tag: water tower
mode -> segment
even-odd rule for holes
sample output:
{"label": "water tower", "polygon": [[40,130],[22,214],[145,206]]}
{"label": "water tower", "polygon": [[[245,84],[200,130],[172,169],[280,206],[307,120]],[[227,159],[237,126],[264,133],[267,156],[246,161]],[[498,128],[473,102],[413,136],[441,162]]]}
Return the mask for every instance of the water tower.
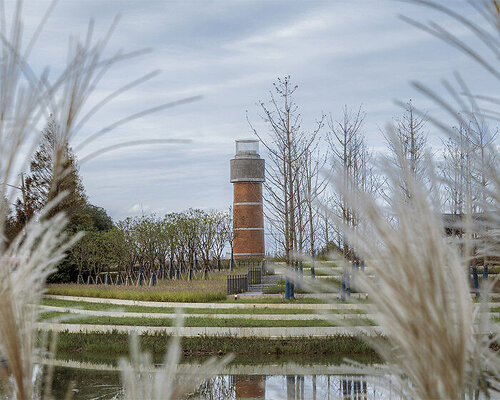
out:
{"label": "water tower", "polygon": [[236,259],[249,258],[263,258],[265,254],[264,227],[262,189],[262,184],[265,180],[265,161],[259,157],[259,141],[252,139],[245,139],[243,140],[236,140],[236,153],[235,158],[230,161],[230,180],[234,185],[233,220],[233,231],[234,235],[233,246],[233,254]]}

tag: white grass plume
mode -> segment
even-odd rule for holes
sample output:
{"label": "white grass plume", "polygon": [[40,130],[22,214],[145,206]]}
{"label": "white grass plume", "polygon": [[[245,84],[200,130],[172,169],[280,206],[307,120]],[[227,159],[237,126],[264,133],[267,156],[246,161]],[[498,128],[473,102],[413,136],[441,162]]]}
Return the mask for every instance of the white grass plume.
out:
{"label": "white grass plume", "polygon": [[[387,163],[385,168],[389,181],[396,186],[403,178],[411,196],[394,196],[390,202],[391,221],[383,207],[370,195],[365,193],[344,193],[350,205],[360,213],[364,228],[353,230],[345,226],[341,227],[357,254],[369,262],[370,270],[376,274],[377,280],[368,279],[363,273],[356,276],[357,287],[367,293],[373,305],[376,321],[386,332],[389,341],[369,341],[386,362],[389,371],[398,378],[402,395],[416,399],[460,399],[467,393],[480,389],[486,390],[486,382],[497,386],[498,360],[488,347],[488,341],[483,338],[489,331],[488,326],[475,326],[475,314],[467,280],[465,266],[460,257],[458,250],[446,240],[439,210],[427,189],[414,179],[407,167],[398,172]],[[399,147],[395,135],[390,136],[394,146]],[[401,165],[406,166],[401,150],[399,156]],[[341,191],[344,186],[341,182],[334,182]],[[488,318],[481,320],[487,325]]]}
{"label": "white grass plume", "polygon": [[[180,336],[176,333],[172,338],[165,356],[164,363],[161,368],[155,368],[152,363],[150,354],[140,352],[138,335],[131,335],[130,340],[130,361],[122,358],[119,363],[123,387],[124,400],[140,400],[144,399],[157,400],[171,400],[180,398],[196,389],[204,380],[218,373],[233,357],[227,356],[219,360],[212,358],[207,361],[199,368],[179,374],[178,367],[181,355]],[[178,314],[175,327],[180,328],[183,319]]]}
{"label": "white grass plume", "polygon": [[[95,41],[93,37],[93,22],[89,24],[87,36],[83,41],[71,39],[67,64],[59,76],[49,82],[47,69],[38,76],[30,67],[28,57],[55,1],[53,2],[32,39],[24,47],[23,34],[22,1],[15,2],[13,15],[8,18],[4,15],[4,2],[0,0],[0,338],[0,360],[5,359],[8,366],[8,373],[2,368],[0,375],[0,393],[10,398],[25,400],[40,397],[36,391],[39,387],[33,379],[37,348],[36,343],[36,322],[38,318],[38,308],[47,276],[54,270],[54,266],[64,257],[66,251],[80,236],[68,238],[64,231],[67,220],[64,214],[54,212],[65,194],[54,194],[49,204],[27,224],[17,238],[8,245],[4,234],[5,222],[9,211],[7,205],[13,201],[15,194],[10,188],[14,186],[19,172],[25,170],[40,140],[39,125],[52,113],[57,126],[56,136],[58,140],[54,156],[54,183],[70,171],[65,171],[66,146],[89,118],[116,96],[150,78],[150,74],[115,91],[86,114],[82,113],[89,98],[112,65],[144,53],[140,51],[127,54],[120,52],[111,57],[104,56],[107,43],[116,23],[112,24],[110,31],[103,39]],[[112,124],[98,134],[103,134],[129,121],[175,105],[170,103],[142,111]]]}
{"label": "white grass plume", "polygon": [[[39,304],[47,276],[54,270],[54,266],[64,257],[65,252],[77,237],[69,241],[64,231],[66,221],[65,217],[60,214],[52,218],[44,219],[39,222],[31,222],[26,228],[22,240],[17,240],[0,258],[0,322],[0,355],[6,359],[13,379],[2,382],[3,385],[13,385],[5,390],[17,399],[31,399],[33,395],[33,370],[35,357],[36,325],[38,314],[38,308],[33,304]],[[50,210],[50,205],[46,211]]]}

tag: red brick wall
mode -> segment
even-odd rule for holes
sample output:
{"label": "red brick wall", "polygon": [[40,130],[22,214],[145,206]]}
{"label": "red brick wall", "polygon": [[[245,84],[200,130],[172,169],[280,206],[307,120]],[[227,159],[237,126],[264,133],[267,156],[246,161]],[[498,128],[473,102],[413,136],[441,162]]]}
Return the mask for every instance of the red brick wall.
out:
{"label": "red brick wall", "polygon": [[[233,226],[234,230],[234,237],[233,250],[235,258],[254,258],[263,257],[265,253],[264,233],[263,229],[244,229],[240,230],[237,228],[263,228],[262,184],[259,182],[238,182],[234,184]],[[238,204],[240,203],[260,203],[258,204]]]}
{"label": "red brick wall", "polygon": [[234,184],[234,203],[245,202],[262,202],[262,183],[258,182],[238,182]]}

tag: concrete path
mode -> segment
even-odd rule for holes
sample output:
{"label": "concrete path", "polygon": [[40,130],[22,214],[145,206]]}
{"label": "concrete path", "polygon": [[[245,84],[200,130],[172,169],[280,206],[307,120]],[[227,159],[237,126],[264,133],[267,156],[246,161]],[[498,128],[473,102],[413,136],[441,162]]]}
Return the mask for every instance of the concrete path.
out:
{"label": "concrete path", "polygon": [[[200,313],[192,314],[180,313],[185,318],[194,317],[220,319],[243,319],[266,320],[311,320],[324,319],[323,313],[313,313],[309,314],[224,314],[212,313],[206,314]],[[88,310],[68,307],[46,306],[40,306],[40,309],[46,311],[55,311],[81,315],[94,316],[117,317],[152,318],[174,318],[178,315],[174,313],[149,313],[129,312],[117,310],[106,311]],[[341,319],[350,318],[368,318],[373,315],[365,314],[330,314],[328,316]]]}
{"label": "concrete path", "polygon": [[[194,317],[201,318],[226,319],[242,319],[265,320],[310,320],[325,319],[325,317],[332,319],[354,319],[365,318],[372,319],[376,316],[372,314],[326,314],[321,312],[308,314],[220,314],[216,313],[206,314],[201,313],[191,314],[181,313],[184,318]],[[123,317],[144,318],[174,318],[178,315],[174,313],[149,313],[129,312],[117,310],[106,311],[88,310],[68,307],[46,306],[40,306],[40,309],[46,311],[54,311],[63,312],[85,316]],[[500,313],[489,313],[490,317],[500,317]]]}
{"label": "concrete path", "polygon": [[[40,330],[49,331],[77,333],[111,333],[115,332],[119,333],[154,334],[161,333],[172,334],[176,333],[183,337],[226,336],[240,338],[268,338],[272,339],[287,338],[324,338],[339,335],[355,336],[361,334],[372,336],[385,334],[385,329],[382,327],[364,326],[358,327],[183,327],[179,328],[171,327],[156,327],[112,325],[76,324],[65,324],[41,322],[37,324]],[[489,334],[493,333],[498,334],[500,324],[495,324],[490,332],[484,332]]]}
{"label": "concrete path", "polygon": [[[126,300],[106,298],[79,297],[74,296],[44,295],[45,298],[82,302],[105,304],[111,304],[120,306],[139,306],[163,308],[196,308],[219,309],[254,309],[259,308],[282,309],[296,309],[319,310],[365,310],[370,307],[370,303],[340,303],[326,304],[282,303],[192,303],[170,302],[139,301],[135,300]],[[500,302],[492,302],[488,303],[488,307],[500,307]],[[310,296],[326,299],[326,295],[314,294]],[[352,296],[355,301],[356,299],[354,296]]]}
{"label": "concrete path", "polygon": [[50,295],[44,295],[45,298],[73,301],[128,306],[140,306],[164,308],[198,308],[221,309],[247,309],[264,308],[287,309],[293,308],[298,309],[327,310],[360,310],[367,306],[366,304],[339,303],[333,304],[320,304],[274,303],[191,303],[142,301],[85,297]]}

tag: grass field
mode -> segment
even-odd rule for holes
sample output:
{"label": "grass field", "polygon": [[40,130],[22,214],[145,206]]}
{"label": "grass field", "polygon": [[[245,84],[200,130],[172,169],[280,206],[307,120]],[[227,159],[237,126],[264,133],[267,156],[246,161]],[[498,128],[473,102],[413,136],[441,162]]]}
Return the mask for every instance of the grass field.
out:
{"label": "grass field", "polygon": [[[362,355],[371,359],[375,362],[380,361],[373,349],[359,338],[351,336],[336,335],[329,338],[309,338],[305,340],[301,338],[276,339],[256,338],[214,337],[208,336],[181,338],[182,351],[184,355],[220,355],[230,353],[238,355],[250,355],[257,360],[257,356],[276,355],[294,355],[299,354],[308,356],[328,355],[349,356]],[[64,332],[58,334],[57,347],[58,356],[63,353],[71,357],[76,355],[81,360],[87,358],[94,362],[96,357],[106,360],[110,360],[111,356],[127,356],[129,351],[129,335],[120,333],[99,333],[77,334]],[[142,350],[152,353],[155,357],[156,362],[162,362],[170,336],[163,333],[149,335],[139,335]]]}
{"label": "grass field", "polygon": [[[42,305],[58,307],[77,308],[86,310],[107,311],[118,310],[126,312],[155,313],[176,313],[174,308],[153,307],[139,306],[134,305],[130,306],[119,306],[111,304],[107,304],[73,301],[50,298],[46,298],[42,300]],[[316,310],[310,309],[286,308],[287,309],[279,308],[258,307],[260,308],[240,308],[236,309],[230,308],[222,310],[215,308],[185,308],[182,310],[184,314],[217,314],[221,313],[228,314],[292,314],[314,314]],[[328,312],[336,314],[338,313],[349,314],[364,314],[362,310],[331,310]]]}
{"label": "grass field", "polygon": [[[188,317],[184,319],[184,326],[189,327],[320,327],[339,326],[320,318],[312,320],[258,320],[250,318],[219,318],[197,317]],[[62,323],[108,325],[147,326],[173,326],[174,320],[170,318],[130,317],[92,316],[81,316],[71,313],[55,311],[52,311],[41,314],[40,321],[48,321],[55,320]],[[347,321],[345,321],[354,326],[374,326],[373,322],[366,318],[354,318]]]}
{"label": "grass field", "polygon": [[[285,280],[281,280],[264,289],[263,294],[277,294],[284,293],[285,289]],[[331,293],[335,291],[339,292],[340,288],[340,280],[336,278],[330,277],[332,278],[327,278],[321,279],[321,283],[327,283],[331,286],[328,292],[322,291],[316,291],[316,293]],[[296,284],[295,289],[295,293],[297,294],[310,293],[301,288],[297,289],[297,284],[300,288],[300,283]]]}
{"label": "grass field", "polygon": [[[287,300],[277,297],[255,298],[249,298],[247,299],[242,296],[235,300],[231,298],[223,302],[228,303],[236,303],[253,304],[251,303],[260,304],[324,304],[325,300],[318,298],[309,298],[299,297],[295,299]],[[333,297],[330,301],[336,301]]]}
{"label": "grass field", "polygon": [[226,281],[219,279],[217,280],[175,281],[169,281],[153,287],[137,286],[80,285],[74,284],[58,284],[48,285],[46,294],[85,297],[109,298],[130,300],[170,302],[210,302],[226,300]]}

